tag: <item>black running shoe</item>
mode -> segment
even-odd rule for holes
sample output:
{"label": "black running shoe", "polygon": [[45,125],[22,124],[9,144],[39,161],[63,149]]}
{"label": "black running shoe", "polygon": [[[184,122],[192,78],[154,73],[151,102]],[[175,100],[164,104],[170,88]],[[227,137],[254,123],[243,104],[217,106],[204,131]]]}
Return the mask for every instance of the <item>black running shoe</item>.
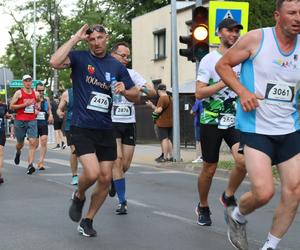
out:
{"label": "black running shoe", "polygon": [[114,182],[112,179],[111,184],[109,190],[109,195],[110,197],[114,197],[116,195],[115,184],[114,186]]}
{"label": "black running shoe", "polygon": [[220,201],[225,208],[230,207],[230,206],[235,207],[237,206],[236,199],[234,195],[229,197],[225,195],[225,190],[222,195],[219,200],[220,200]]}
{"label": "black running shoe", "polygon": [[118,207],[115,212],[117,215],[122,215],[127,214],[127,201],[123,202],[125,203],[120,203],[118,206]]}
{"label": "black running shoe", "polygon": [[17,166],[18,164],[19,166],[20,160],[21,151],[18,152],[18,150],[15,155],[14,162]]}
{"label": "black running shoe", "polygon": [[75,222],[79,222],[81,218],[82,214],[82,210],[85,202],[85,198],[84,200],[81,200],[75,195],[77,191],[75,191],[72,195],[71,201],[72,201],[71,205],[69,209],[69,216],[71,220]]}
{"label": "black running shoe", "polygon": [[162,159],[164,158],[164,154],[162,152],[162,154],[154,160],[157,162]]}
{"label": "black running shoe", "polygon": [[29,175],[30,175],[35,172],[35,169],[33,165],[31,164],[29,164],[27,170],[26,174],[27,173]]}
{"label": "black running shoe", "polygon": [[0,178],[0,184],[4,183],[4,179],[1,175]]}
{"label": "black running shoe", "polygon": [[82,219],[77,229],[79,233],[83,235],[83,236],[90,237],[94,237],[98,234],[97,233],[94,229],[92,224],[93,222],[93,220],[87,218],[83,218],[85,219]]}
{"label": "black running shoe", "polygon": [[211,226],[212,223],[210,215],[211,215],[211,213],[209,207],[200,207],[199,203],[195,210],[195,212],[197,216],[197,223],[202,226]]}
{"label": "black running shoe", "polygon": [[61,144],[61,148],[62,150],[66,148],[66,145],[63,141]]}

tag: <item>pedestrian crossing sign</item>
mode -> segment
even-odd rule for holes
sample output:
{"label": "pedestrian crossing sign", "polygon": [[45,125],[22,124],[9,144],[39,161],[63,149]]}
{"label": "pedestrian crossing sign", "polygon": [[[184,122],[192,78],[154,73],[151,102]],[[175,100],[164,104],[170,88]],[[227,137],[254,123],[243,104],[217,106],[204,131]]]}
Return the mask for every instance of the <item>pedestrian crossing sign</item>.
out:
{"label": "pedestrian crossing sign", "polygon": [[209,6],[209,40],[210,44],[219,44],[220,42],[219,40],[217,27],[222,20],[226,18],[231,18],[235,20],[243,26],[243,30],[241,30],[241,35],[245,34],[248,30],[248,21],[249,7],[249,3],[247,2],[230,2],[210,1]]}

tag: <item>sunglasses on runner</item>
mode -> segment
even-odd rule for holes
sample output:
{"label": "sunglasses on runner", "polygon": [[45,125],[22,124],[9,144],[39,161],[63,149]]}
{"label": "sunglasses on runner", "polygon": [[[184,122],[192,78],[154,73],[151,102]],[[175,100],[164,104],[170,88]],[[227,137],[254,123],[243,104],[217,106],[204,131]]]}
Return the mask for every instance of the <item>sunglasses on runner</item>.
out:
{"label": "sunglasses on runner", "polygon": [[86,34],[89,35],[95,31],[103,33],[106,33],[106,31],[104,27],[100,25],[94,25],[92,26],[91,26],[87,29]]}

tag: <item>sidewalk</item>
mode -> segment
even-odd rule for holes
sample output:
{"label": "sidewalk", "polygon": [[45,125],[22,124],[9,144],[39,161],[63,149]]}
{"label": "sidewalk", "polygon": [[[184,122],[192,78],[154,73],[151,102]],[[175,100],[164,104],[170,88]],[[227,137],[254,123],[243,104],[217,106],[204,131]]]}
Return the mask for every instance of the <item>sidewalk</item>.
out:
{"label": "sidewalk", "polygon": [[[202,163],[191,163],[196,158],[195,149],[185,148],[181,148],[180,152],[182,160],[181,162],[175,162],[157,163],[154,159],[158,157],[161,153],[160,144],[137,144],[135,150],[133,158],[133,163],[137,164],[154,166],[155,167],[172,169],[176,170],[187,171],[197,173],[201,170]],[[223,146],[220,152],[220,161],[229,161],[233,159],[229,151],[225,148]],[[229,172],[228,170],[221,169],[217,169],[217,174],[222,176],[227,177]]]}

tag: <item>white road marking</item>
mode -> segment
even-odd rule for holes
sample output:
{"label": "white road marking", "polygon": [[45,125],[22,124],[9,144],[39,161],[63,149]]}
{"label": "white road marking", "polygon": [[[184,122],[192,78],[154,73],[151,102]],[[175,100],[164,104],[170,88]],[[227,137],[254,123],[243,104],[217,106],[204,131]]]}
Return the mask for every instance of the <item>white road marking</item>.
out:
{"label": "white road marking", "polygon": [[138,172],[141,174],[184,174],[184,173],[179,171],[173,170],[163,170],[159,171],[142,171]]}
{"label": "white road marking", "polygon": [[72,176],[72,174],[70,173],[41,173],[38,175],[43,176]]}
{"label": "white road marking", "polygon": [[[20,167],[22,168],[26,168],[27,170],[28,166],[28,162],[22,161],[20,161],[19,165],[16,165],[13,160],[4,160],[4,163],[15,166],[16,168]],[[45,165],[45,169],[49,169],[52,167],[46,166]],[[36,167],[34,164],[35,168],[36,168]]]}
{"label": "white road marking", "polygon": [[147,208],[153,208],[153,206],[143,203],[139,201],[128,199],[127,202],[136,206]]}
{"label": "white road marking", "polygon": [[196,223],[195,221],[184,217],[161,211],[154,211],[151,213],[165,217],[168,217],[169,218],[178,220],[182,222],[195,225]]}

